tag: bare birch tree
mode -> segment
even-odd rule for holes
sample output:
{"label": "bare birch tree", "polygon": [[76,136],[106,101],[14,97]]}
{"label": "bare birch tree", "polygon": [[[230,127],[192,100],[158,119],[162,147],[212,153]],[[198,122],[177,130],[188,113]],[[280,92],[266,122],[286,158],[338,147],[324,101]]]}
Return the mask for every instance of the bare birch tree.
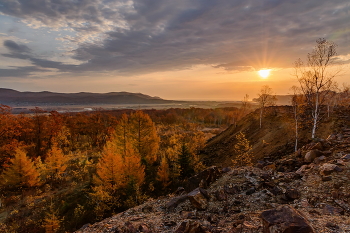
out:
{"label": "bare birch tree", "polygon": [[324,38],[321,38],[316,41],[316,45],[311,53],[308,53],[306,63],[299,59],[295,62],[295,75],[300,85],[300,87],[305,96],[307,103],[311,109],[312,123],[312,138],[315,138],[316,130],[321,117],[321,110],[320,108],[325,102],[332,90],[334,83],[334,77],[341,71],[335,67],[336,46],[333,42],[325,40]]}

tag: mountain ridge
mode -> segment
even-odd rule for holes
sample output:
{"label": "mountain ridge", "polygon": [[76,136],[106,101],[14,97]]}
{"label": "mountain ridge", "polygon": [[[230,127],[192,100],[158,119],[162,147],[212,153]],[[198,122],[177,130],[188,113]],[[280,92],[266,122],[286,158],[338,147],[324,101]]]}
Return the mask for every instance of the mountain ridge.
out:
{"label": "mountain ridge", "polygon": [[2,104],[19,105],[17,104],[26,105],[42,105],[46,104],[50,105],[59,104],[84,104],[88,103],[99,104],[160,104],[173,102],[177,102],[179,101],[166,100],[159,97],[155,97],[148,95],[140,93],[134,93],[122,91],[122,92],[94,93],[90,92],[68,93],[61,93],[45,91],[39,92],[29,92],[31,91],[22,92],[15,90],[7,88],[0,88],[0,103]]}

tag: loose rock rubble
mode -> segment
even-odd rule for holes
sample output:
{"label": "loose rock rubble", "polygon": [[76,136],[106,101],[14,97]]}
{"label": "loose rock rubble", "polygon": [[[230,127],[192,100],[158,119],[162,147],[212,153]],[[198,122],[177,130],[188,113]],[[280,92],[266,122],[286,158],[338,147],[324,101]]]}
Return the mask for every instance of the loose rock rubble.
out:
{"label": "loose rock rubble", "polygon": [[[179,233],[206,232],[256,232],[273,233],[282,232],[305,233],[313,232],[322,233],[335,233],[350,232],[350,128],[345,128],[341,132],[331,135],[325,140],[320,140],[304,146],[298,153],[292,154],[273,162],[273,166],[259,164],[255,167],[246,167],[227,169],[218,172],[218,168],[211,168],[214,173],[202,173],[215,175],[206,175],[207,179],[196,177],[191,185],[198,184],[191,191],[182,189],[181,193],[169,195],[166,197],[155,200],[150,200],[144,204],[133,208],[97,223],[82,228],[76,232],[175,232]],[[202,179],[206,181],[206,190],[200,184]],[[152,211],[144,211],[150,207]]]}

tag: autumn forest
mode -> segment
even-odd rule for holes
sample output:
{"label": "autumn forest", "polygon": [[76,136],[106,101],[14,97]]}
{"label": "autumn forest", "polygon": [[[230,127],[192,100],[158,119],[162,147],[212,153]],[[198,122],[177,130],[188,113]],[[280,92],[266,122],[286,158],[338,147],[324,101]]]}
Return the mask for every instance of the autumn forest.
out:
{"label": "autumn forest", "polygon": [[9,106],[1,105],[0,121],[1,205],[5,210],[1,217],[6,219],[6,229],[10,232],[40,232],[73,231],[86,223],[96,221],[141,203],[150,198],[165,194],[174,189],[186,178],[205,168],[198,155],[200,150],[204,147],[206,140],[237,121],[250,111],[249,106],[245,104],[238,108],[198,109],[200,108],[157,110],[120,110],[108,111],[101,109],[84,113],[67,113],[61,114],[55,111],[47,112],[39,108],[32,109],[32,114],[12,114]]}

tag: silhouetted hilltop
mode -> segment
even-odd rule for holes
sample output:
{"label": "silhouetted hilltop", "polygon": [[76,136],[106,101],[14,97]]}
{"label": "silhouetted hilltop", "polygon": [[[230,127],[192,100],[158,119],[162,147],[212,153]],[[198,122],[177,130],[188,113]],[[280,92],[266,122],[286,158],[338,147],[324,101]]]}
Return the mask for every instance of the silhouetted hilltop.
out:
{"label": "silhouetted hilltop", "polygon": [[87,92],[73,93],[58,93],[45,91],[41,92],[20,92],[12,89],[0,88],[0,103],[10,105],[51,105],[74,104],[119,104],[161,104],[175,101],[165,100],[158,97],[154,97],[140,93],[118,92],[113,92],[101,94],[102,93],[91,93]]}

